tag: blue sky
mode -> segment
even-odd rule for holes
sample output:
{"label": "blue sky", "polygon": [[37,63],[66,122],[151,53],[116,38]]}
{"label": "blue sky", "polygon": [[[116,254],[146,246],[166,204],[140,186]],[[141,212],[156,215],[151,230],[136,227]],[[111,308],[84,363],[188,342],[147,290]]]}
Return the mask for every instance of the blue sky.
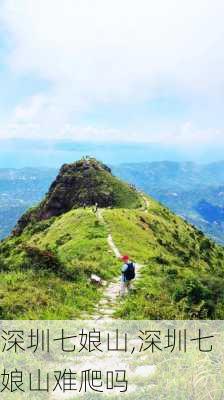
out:
{"label": "blue sky", "polygon": [[[138,158],[157,158],[196,159],[204,162],[221,158],[224,147],[223,105],[224,101],[224,54],[223,50],[224,36],[224,2],[219,0],[200,0],[196,1],[158,0],[109,1],[99,0],[41,0],[37,2],[26,0],[2,0],[0,12],[0,142],[14,138],[29,141],[35,138],[35,143],[46,141],[47,148],[51,142],[84,142],[88,151],[88,143],[95,143],[95,148],[101,143],[110,143],[111,152],[116,151],[116,143],[136,143],[138,149],[154,148],[154,153],[140,151]],[[11,149],[5,153],[1,163],[11,163],[13,158],[19,161],[19,154],[15,155],[18,147],[10,141]],[[119,157],[128,157],[127,152],[121,153]],[[33,161],[26,158],[25,163]],[[112,154],[108,159],[116,157]]]}

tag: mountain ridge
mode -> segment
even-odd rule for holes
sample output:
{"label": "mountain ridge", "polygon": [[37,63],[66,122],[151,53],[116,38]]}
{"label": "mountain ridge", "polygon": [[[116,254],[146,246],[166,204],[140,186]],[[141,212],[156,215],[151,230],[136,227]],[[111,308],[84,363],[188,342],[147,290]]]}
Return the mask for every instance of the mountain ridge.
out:
{"label": "mountain ridge", "polygon": [[[151,195],[179,215],[183,216],[188,221],[204,231],[208,235],[219,243],[224,243],[223,234],[224,227],[222,220],[213,222],[209,222],[209,215],[201,214],[198,204],[202,201],[207,201],[213,207],[224,208],[223,184],[224,180],[223,171],[223,162],[218,162],[210,164],[199,164],[190,162],[180,163],[167,161],[169,162],[124,163],[119,166],[110,166],[114,174],[125,180],[135,184],[139,189]],[[25,170],[18,169],[0,170],[0,238],[6,237],[10,232],[18,219],[28,208],[40,202],[58,172],[56,169],[46,168],[33,169],[27,168]],[[169,164],[179,165],[177,171],[181,169],[181,164],[186,170],[189,164],[194,164],[195,173],[189,182],[188,170],[185,171],[185,175],[170,178]],[[151,164],[154,169],[153,173],[155,178],[151,180],[152,175]],[[146,166],[150,173],[144,172]],[[168,169],[164,171],[164,163]],[[199,169],[201,173],[196,172]],[[208,176],[206,171],[209,171]],[[162,169],[159,167],[163,165]]]}
{"label": "mountain ridge", "polygon": [[136,189],[132,186],[120,181],[119,179],[112,175],[111,169],[102,163],[93,158],[86,157],[71,164],[64,164],[61,168],[56,178],[52,183],[47,193],[42,201],[37,206],[32,209],[27,211],[19,220],[13,232],[16,235],[20,234],[27,225],[32,222],[36,222],[56,216],[58,216],[74,208],[97,205],[100,207],[120,207],[124,206],[130,208],[138,206],[139,201]]}
{"label": "mountain ridge", "polygon": [[[104,222],[101,221],[92,206],[92,202],[84,207],[77,206],[46,219],[30,220],[18,235],[11,235],[0,243],[0,292],[1,300],[0,315],[1,319],[23,318],[30,319],[66,319],[90,317],[96,313],[96,307],[104,297],[104,287],[95,287],[91,280],[91,274],[97,274],[104,280],[107,286],[119,277],[121,264],[108,247],[108,233],[112,236],[114,243],[122,254],[128,254],[135,261],[143,266],[138,280],[131,295],[122,301],[118,300],[113,309],[113,318],[142,319],[184,319],[199,318],[224,319],[224,249],[205,236],[202,232],[186,222],[150,196],[144,195],[147,200],[147,207],[143,195],[125,183],[119,181],[119,186],[123,191],[116,204],[102,207]],[[95,186],[91,185],[86,188],[94,192]],[[127,189],[131,196],[127,200]]]}

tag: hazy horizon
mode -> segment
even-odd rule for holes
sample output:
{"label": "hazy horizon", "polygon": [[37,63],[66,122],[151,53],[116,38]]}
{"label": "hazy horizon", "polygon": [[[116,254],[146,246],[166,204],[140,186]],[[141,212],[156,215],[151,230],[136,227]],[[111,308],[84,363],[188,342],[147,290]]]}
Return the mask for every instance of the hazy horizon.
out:
{"label": "hazy horizon", "polygon": [[[78,1],[68,0],[64,3],[56,0],[41,0],[37,2],[26,0],[2,0],[0,12],[0,85],[1,89],[0,108],[0,166],[47,165],[57,165],[89,152],[107,162],[137,161],[174,160],[189,160],[201,162],[216,161],[223,158],[224,148],[224,135],[223,112],[224,92],[223,75],[224,3],[219,0],[203,0],[183,2],[176,0],[163,1],[129,0],[108,2],[97,0],[92,3],[87,0]],[[57,141],[83,143],[84,151],[74,150],[71,159],[71,149],[55,148]],[[23,149],[24,144],[34,139],[33,148]]]}
{"label": "hazy horizon", "polygon": [[58,168],[61,164],[70,163],[87,155],[92,156],[106,163],[115,165],[125,163],[154,162],[168,161],[179,162],[192,162],[204,164],[223,161],[223,153],[221,149],[217,149],[215,156],[213,152],[203,152],[199,155],[197,151],[189,153],[183,151],[179,151],[175,148],[166,144],[162,145],[154,143],[122,143],[98,142],[94,143],[65,141],[46,141],[18,139],[14,140],[0,140],[0,168],[48,167],[53,168]]}

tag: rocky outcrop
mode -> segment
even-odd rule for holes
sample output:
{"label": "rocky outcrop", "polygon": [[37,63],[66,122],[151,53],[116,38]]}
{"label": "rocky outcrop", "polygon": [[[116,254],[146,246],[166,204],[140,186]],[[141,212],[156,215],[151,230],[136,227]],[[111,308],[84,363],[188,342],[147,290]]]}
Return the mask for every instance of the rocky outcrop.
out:
{"label": "rocky outcrop", "polygon": [[74,208],[92,206],[96,204],[100,207],[118,207],[122,206],[122,202],[125,202],[127,197],[131,195],[136,202],[138,197],[136,190],[113,176],[109,167],[98,161],[93,158],[83,158],[82,160],[69,164],[64,164],[61,168],[58,175],[55,180],[51,185],[49,190],[45,198],[36,208],[32,209],[23,215],[18,222],[13,232],[16,235],[20,234],[29,223],[43,220],[60,215]]}

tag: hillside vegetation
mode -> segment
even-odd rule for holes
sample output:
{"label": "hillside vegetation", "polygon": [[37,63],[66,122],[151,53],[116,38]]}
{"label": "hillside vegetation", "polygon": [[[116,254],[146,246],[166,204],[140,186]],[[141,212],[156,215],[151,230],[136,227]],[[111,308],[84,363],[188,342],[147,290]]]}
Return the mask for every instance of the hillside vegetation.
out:
{"label": "hillside vegetation", "polygon": [[99,207],[116,207],[135,208],[139,206],[139,197],[135,189],[112,175],[110,168],[92,158],[88,159],[85,158],[72,164],[64,164],[60,169],[59,173],[42,202],[35,207],[27,211],[20,219],[13,233],[19,235],[28,224],[60,215],[74,208],[82,207],[83,205],[90,206],[97,203]]}
{"label": "hillside vegetation", "polygon": [[[224,244],[224,189],[223,185],[224,179],[224,173],[223,162],[219,162],[206,165],[187,162],[146,162],[136,163],[134,161],[129,164],[123,164],[112,167],[113,173],[126,181],[130,182],[146,193],[152,196],[174,212],[196,226],[219,243]],[[57,173],[57,169],[41,168],[27,168],[23,169],[0,169],[0,239],[9,235],[20,216],[30,207],[41,201]]]}
{"label": "hillside vegetation", "polygon": [[129,254],[133,259],[143,264],[141,271],[141,277],[138,281],[134,291],[121,306],[116,315],[122,318],[135,319],[176,319],[211,318],[222,319],[224,315],[224,249],[205,237],[203,233],[173,214],[167,209],[151,199],[149,211],[145,213],[138,210],[130,212],[126,210],[106,210],[105,218],[112,232],[114,240],[121,251]]}
{"label": "hillside vegetation", "polygon": [[[36,209],[39,213],[32,219],[27,219],[25,225],[8,238],[0,243],[0,319],[20,318],[27,319],[62,319],[85,318],[94,314],[96,307],[103,295],[104,288],[94,286],[90,281],[91,274],[95,273],[108,283],[120,273],[120,264],[108,246],[107,237],[110,232],[116,245],[122,253],[127,253],[137,262],[142,264],[141,273],[133,291],[126,299],[118,302],[115,317],[132,319],[175,319],[208,318],[224,319],[224,249],[206,237],[203,233],[176,216],[166,208],[148,196],[148,210],[145,209],[142,195],[133,188],[114,178],[106,168],[94,161],[94,165],[99,165],[99,169],[94,167],[95,186],[83,186],[79,193],[85,194],[85,188],[89,195],[80,197],[88,206],[84,208],[75,203],[70,210],[63,210],[57,215],[37,220],[52,200],[51,195],[58,186],[54,183],[46,197]],[[104,194],[110,192],[110,197],[115,203],[108,206],[100,202],[100,193],[105,186]],[[95,193],[98,193],[97,202],[101,205],[104,221],[100,220],[99,215],[91,208],[96,200]]]}
{"label": "hillside vegetation", "polygon": [[26,319],[64,319],[81,318],[83,312],[92,312],[101,295],[101,290],[96,291],[95,287],[88,282],[92,272],[98,274],[104,279],[108,280],[118,272],[118,263],[108,251],[107,240],[107,233],[105,227],[99,224],[95,214],[90,210],[77,209],[69,212],[59,217],[37,223],[26,228],[21,235],[8,238],[0,246],[0,296],[1,300],[0,315],[1,319],[21,318]]}
{"label": "hillside vegetation", "polygon": [[161,162],[122,164],[113,168],[114,173],[127,181],[134,183],[137,187],[149,194],[168,207],[174,212],[188,220],[188,222],[192,223],[208,235],[219,243],[224,244],[224,189],[223,185],[224,179],[224,174],[223,161],[206,165],[189,162],[176,162],[165,161]]}

